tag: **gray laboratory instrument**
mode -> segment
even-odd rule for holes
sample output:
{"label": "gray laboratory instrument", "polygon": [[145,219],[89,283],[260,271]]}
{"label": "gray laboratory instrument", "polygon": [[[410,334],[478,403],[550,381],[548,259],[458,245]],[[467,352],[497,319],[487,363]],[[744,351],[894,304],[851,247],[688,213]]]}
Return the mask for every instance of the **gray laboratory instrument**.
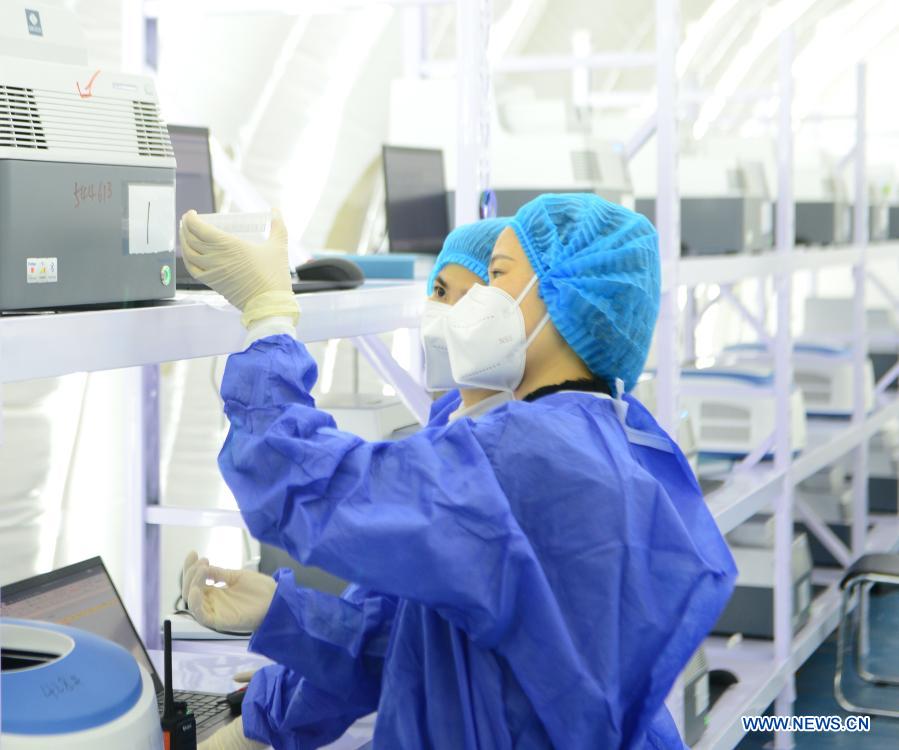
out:
{"label": "gray laboratory instrument", "polygon": [[[851,347],[830,345],[803,340],[794,343],[792,360],[794,383],[801,390],[807,417],[848,418],[852,416],[854,408],[854,366]],[[750,343],[727,346],[723,354],[737,362],[753,363],[773,368],[774,356],[763,343]],[[874,407],[874,370],[872,362],[868,358],[863,367],[865,404],[868,412]]]}
{"label": "gray laboratory instrument", "polygon": [[[679,169],[681,198],[681,231],[682,251],[684,255],[703,255],[759,251],[772,247],[773,239],[773,209],[763,166],[756,162],[729,162],[707,157],[687,156],[682,158]],[[636,210],[655,222],[655,189],[651,187],[653,179],[648,173],[640,186],[641,195],[636,202]]]}
{"label": "gray laboratory instrument", "polygon": [[823,159],[797,168],[795,172],[795,237],[798,245],[823,245],[844,244],[850,242],[852,226],[852,207],[849,200],[846,184],[836,168]]}
{"label": "gray laboratory instrument", "polygon": [[42,36],[30,33],[25,11],[17,4],[0,9],[0,170],[0,311],[65,308],[72,306],[120,304],[174,297],[175,163],[167,129],[160,116],[153,79],[88,66],[77,21],[65,8],[38,3],[30,12],[42,26]]}
{"label": "gray laboratory instrument", "polygon": [[870,242],[883,242],[889,239],[890,231],[890,214],[891,208],[889,200],[889,194],[873,183],[869,188],[869,217],[868,238]]}
{"label": "gray laboratory instrument", "polygon": [[692,746],[698,742],[705,732],[710,706],[710,686],[708,664],[704,649],[700,646],[688,663],[683,673],[684,689],[684,720],[683,737],[686,744]]}
{"label": "gray laboratory instrument", "polygon": [[899,239],[899,204],[895,203],[891,203],[888,208],[888,231],[887,240],[894,240]]}
{"label": "gray laboratory instrument", "polygon": [[[739,573],[734,593],[713,629],[714,633],[730,635],[737,633],[750,637],[773,638],[774,624],[774,599],[775,567],[773,541],[773,517],[755,517],[728,534],[728,540]],[[791,570],[793,597],[792,630],[796,633],[808,620],[812,595],[811,571],[812,563],[807,534],[799,533],[793,537]]]}
{"label": "gray laboratory instrument", "polygon": [[[869,446],[869,510],[874,513],[897,513],[899,493],[899,423],[890,419],[871,439]],[[805,303],[803,339],[811,339],[839,346],[850,346],[852,341],[853,298],[849,297],[808,297]],[[868,354],[873,372],[873,381],[878,383],[899,361],[899,323],[890,307],[870,307],[865,311],[868,337]],[[895,379],[887,388],[891,396],[895,395],[896,385]]]}

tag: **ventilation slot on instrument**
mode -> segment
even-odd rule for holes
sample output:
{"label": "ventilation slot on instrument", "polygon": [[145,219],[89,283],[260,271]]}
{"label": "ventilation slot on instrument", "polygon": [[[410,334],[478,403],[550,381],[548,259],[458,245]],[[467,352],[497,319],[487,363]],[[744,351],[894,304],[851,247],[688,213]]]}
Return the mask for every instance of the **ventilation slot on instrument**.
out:
{"label": "ventilation slot on instrument", "polygon": [[152,102],[140,101],[132,101],[139,156],[170,157],[174,156],[167,128],[160,118],[156,104]]}
{"label": "ventilation slot on instrument", "polygon": [[742,443],[748,442],[750,438],[750,431],[749,427],[743,427],[735,425],[730,426],[726,425],[703,425],[701,428],[701,439],[711,441],[720,441]]}
{"label": "ventilation slot on instrument", "polygon": [[689,661],[684,670],[684,682],[688,685],[696,679],[700,677],[708,671],[708,665],[704,650],[700,648]]}
{"label": "ventilation slot on instrument", "polygon": [[33,89],[28,88],[0,85],[0,148],[48,149],[47,143],[39,112],[36,103]]}
{"label": "ventilation slot on instrument", "polygon": [[821,404],[829,401],[831,394],[831,383],[830,378],[808,373],[800,372],[794,374],[794,380],[796,384],[803,392],[804,398],[807,404]]}
{"label": "ventilation slot on instrument", "polygon": [[574,176],[575,180],[580,182],[599,183],[602,177],[596,152],[587,150],[571,151],[571,158]]}
{"label": "ventilation slot on instrument", "polygon": [[701,416],[703,420],[711,419],[730,420],[749,420],[749,412],[743,408],[731,406],[725,403],[717,402],[704,402],[701,407]]}

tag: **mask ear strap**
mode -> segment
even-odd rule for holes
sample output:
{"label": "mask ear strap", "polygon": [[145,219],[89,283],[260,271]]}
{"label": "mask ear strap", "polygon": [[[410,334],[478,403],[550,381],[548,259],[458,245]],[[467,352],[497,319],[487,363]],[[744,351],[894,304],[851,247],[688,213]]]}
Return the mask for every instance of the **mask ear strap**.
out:
{"label": "mask ear strap", "polygon": [[661,436],[642,431],[629,426],[626,421],[629,405],[623,398],[624,392],[624,384],[622,379],[616,377],[613,387],[614,393],[613,402],[619,421],[630,443],[673,454],[673,448],[669,440]]}
{"label": "mask ear strap", "polygon": [[[550,320],[548,311],[526,339],[524,348],[527,349],[543,329]],[[516,299],[516,304],[520,307],[522,301],[538,281],[538,277],[535,273],[529,282]]]}
{"label": "mask ear strap", "polygon": [[537,282],[538,278],[536,274],[534,274],[531,279],[522,291],[515,300],[516,304],[520,306],[522,302],[527,295]]}
{"label": "mask ear strap", "polygon": [[525,349],[527,349],[543,329],[550,320],[549,314],[547,312],[527,338],[525,344]]}

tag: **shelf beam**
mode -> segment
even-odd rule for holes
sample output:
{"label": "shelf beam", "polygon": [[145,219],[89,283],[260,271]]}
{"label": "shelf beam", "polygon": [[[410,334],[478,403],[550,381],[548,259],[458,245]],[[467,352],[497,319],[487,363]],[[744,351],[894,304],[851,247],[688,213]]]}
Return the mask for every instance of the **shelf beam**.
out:
{"label": "shelf beam", "polygon": [[204,528],[213,527],[227,527],[245,529],[247,528],[238,510],[193,508],[173,506],[158,505],[147,507],[144,514],[144,520],[147,524],[157,526],[167,525]]}
{"label": "shelf beam", "polygon": [[[0,317],[0,383],[56,376],[77,372],[106,370],[227,354],[242,350],[245,334],[238,311],[213,292],[180,292],[174,300],[132,308],[5,316]],[[417,328],[424,299],[420,283],[369,283],[357,290],[300,295],[302,311],[297,330],[298,337],[306,342],[390,332],[400,328]]]}

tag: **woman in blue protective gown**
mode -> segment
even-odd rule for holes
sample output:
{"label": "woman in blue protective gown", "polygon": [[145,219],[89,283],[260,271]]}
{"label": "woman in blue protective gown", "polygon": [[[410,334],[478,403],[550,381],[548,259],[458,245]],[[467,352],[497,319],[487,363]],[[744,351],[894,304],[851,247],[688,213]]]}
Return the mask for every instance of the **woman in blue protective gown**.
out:
{"label": "woman in blue protective gown", "polygon": [[[265,668],[256,678],[281,694],[290,707],[289,733],[294,746],[316,747],[342,735],[364,709],[367,703],[336,697],[351,694],[363,667],[367,670],[366,682],[375,684],[367,704],[376,709],[381,669],[396,608],[396,599],[352,584],[340,597],[295,585],[293,573],[288,569],[277,571],[273,581],[260,573],[217,568],[193,551],[185,562],[182,580],[183,599],[197,620],[212,628],[228,632],[252,632],[268,617],[268,634],[272,634],[274,622],[281,618],[279,637],[251,643],[278,664]],[[422,324],[428,390],[447,391],[433,402],[427,424],[438,427],[461,417],[476,418],[511,398],[511,393],[472,388],[457,388],[451,377],[445,355],[441,356],[438,324],[447,307],[453,305],[475,284],[486,284],[491,253],[500,232],[510,224],[508,219],[486,219],[454,229],[447,237],[427,281],[428,301]],[[201,745],[201,750],[240,748],[241,728],[233,725]],[[263,708],[247,702],[242,718],[252,725]],[[298,671],[285,667],[282,663],[298,664],[297,654],[305,661]],[[263,746],[247,740],[243,746],[251,749]],[[226,745],[225,734],[235,739]]]}
{"label": "woman in blue protective gown", "polygon": [[[483,385],[483,373],[494,373],[516,399],[473,421],[464,418],[393,443],[369,443],[339,430],[308,396],[317,372],[304,347],[286,333],[294,330],[281,281],[257,266],[278,255],[275,247],[256,253],[187,214],[183,242],[189,269],[241,307],[253,341],[246,351],[230,358],[221,390],[231,426],[219,463],[252,533],[296,557],[396,600],[396,610],[377,680],[361,659],[342,699],[367,714],[376,698],[375,748],[681,747],[663,702],[676,677],[715,620],[734,586],[734,565],[682,454],[638,402],[619,393],[618,380],[629,390],[643,367],[658,309],[659,269],[656,235],[645,219],[592,195],[542,196],[520,210],[493,250],[490,285],[503,290],[455,307],[447,328],[468,345],[463,353],[448,334],[453,373],[470,373],[470,385]],[[256,707],[255,721],[243,720],[246,736],[283,747],[314,747],[291,735],[291,704],[262,675],[253,678],[245,700]],[[507,316],[509,299],[520,318],[522,342],[464,340],[465,331],[484,329],[477,309]],[[277,641],[279,619],[270,611],[254,636],[254,646]],[[315,684],[314,669],[328,670],[323,660],[307,665],[298,641],[296,664],[285,664]]]}

